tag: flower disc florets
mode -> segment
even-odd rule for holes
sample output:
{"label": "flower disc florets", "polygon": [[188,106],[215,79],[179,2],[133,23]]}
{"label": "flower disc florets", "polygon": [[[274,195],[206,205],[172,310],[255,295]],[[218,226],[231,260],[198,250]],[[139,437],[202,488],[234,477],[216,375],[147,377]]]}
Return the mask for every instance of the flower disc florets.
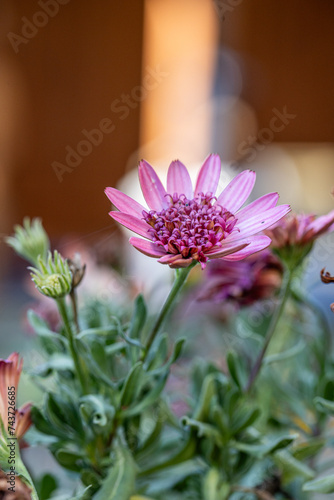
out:
{"label": "flower disc florets", "polygon": [[143,218],[152,228],[148,230],[152,238],[152,241],[161,246],[169,253],[177,255],[181,254],[184,259],[188,259],[196,260],[202,264],[206,263],[208,258],[205,254],[211,247],[222,247],[222,241],[234,230],[237,220],[233,214],[220,205],[216,203],[217,199],[210,193],[205,194],[199,193],[195,198],[190,200],[183,194],[179,196],[175,192],[174,196],[168,195],[169,207],[160,211],[152,210],[148,212],[143,211]]}
{"label": "flower disc florets", "polygon": [[255,172],[248,170],[239,173],[218,195],[217,191],[221,172],[221,163],[218,155],[209,155],[203,164],[198,174],[195,186],[193,186],[188,169],[178,160],[172,161],[168,169],[166,190],[154,169],[143,159],[139,164],[138,173],[141,187],[148,209],[125,194],[114,188],[106,188],[106,195],[118,210],[109,212],[112,218],[141,237],[130,237],[130,243],[143,254],[157,259],[161,263],[177,269],[190,266],[199,261],[203,269],[208,260],[223,258],[227,260],[240,260],[267,247],[272,240],[261,232],[275,223],[290,211],[290,207],[286,205],[276,206],[278,199],[278,193],[269,193],[243,207],[253,188],[255,181]]}

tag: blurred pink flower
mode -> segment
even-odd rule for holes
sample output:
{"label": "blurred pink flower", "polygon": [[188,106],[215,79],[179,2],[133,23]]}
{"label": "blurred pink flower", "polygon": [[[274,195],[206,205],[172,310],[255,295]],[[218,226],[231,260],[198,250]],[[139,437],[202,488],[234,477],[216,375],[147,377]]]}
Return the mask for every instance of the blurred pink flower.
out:
{"label": "blurred pink flower", "polygon": [[281,262],[268,250],[263,250],[241,261],[231,262],[225,262],[223,259],[213,262],[209,268],[208,273],[201,285],[201,290],[200,300],[209,300],[217,303],[229,301],[236,307],[250,305],[258,300],[270,298],[278,291],[282,283],[283,269]]}
{"label": "blurred pink flower", "polygon": [[290,213],[269,229],[265,230],[265,234],[269,236],[272,240],[272,247],[277,248],[281,248],[289,246],[303,246],[312,243],[316,238],[325,233],[333,231],[334,227],[334,209],[326,215],[318,217],[312,214],[300,214]]}
{"label": "blurred pink flower", "polygon": [[200,262],[203,269],[209,259],[225,258],[227,260],[239,260],[267,247],[270,243],[270,238],[259,233],[276,222],[288,213],[291,208],[287,205],[276,206],[279,194],[273,193],[265,195],[245,207],[241,208],[252,191],[255,181],[255,172],[247,170],[237,175],[219,195],[215,197],[221,171],[220,159],[218,155],[209,155],[199,172],[194,191],[187,168],[177,159],[170,164],[167,176],[167,192],[153,168],[143,159],[139,164],[139,178],[144,197],[150,210],[148,210],[125,194],[113,188],[106,188],[105,193],[118,210],[110,212],[111,217],[146,240],[135,237],[130,238],[130,243],[141,252],[173,268],[187,267],[194,261]]}
{"label": "blurred pink flower", "polygon": [[[7,433],[9,426],[14,427],[16,437],[21,438],[29,428],[32,422],[30,415],[31,404],[27,403],[19,409],[16,409],[17,395],[18,386],[23,364],[23,360],[19,360],[19,354],[15,352],[10,355],[6,360],[0,358],[0,416]],[[9,411],[9,402],[12,401],[15,409],[15,419],[13,420],[8,417],[14,417],[14,413]]]}

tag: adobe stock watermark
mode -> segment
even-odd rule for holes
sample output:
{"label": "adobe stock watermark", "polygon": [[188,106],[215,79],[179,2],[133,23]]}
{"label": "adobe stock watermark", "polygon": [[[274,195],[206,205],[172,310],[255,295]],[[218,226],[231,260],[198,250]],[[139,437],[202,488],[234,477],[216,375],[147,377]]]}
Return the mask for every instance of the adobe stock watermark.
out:
{"label": "adobe stock watermark", "polygon": [[42,8],[34,13],[31,19],[29,19],[25,16],[21,18],[22,23],[21,30],[21,34],[10,32],[6,35],[16,55],[19,51],[20,44],[26,44],[37,35],[39,29],[45,27],[48,23],[50,18],[54,17],[59,13],[60,6],[68,4],[70,0],[40,0],[36,3]]}
{"label": "adobe stock watermark", "polygon": [[269,123],[269,127],[265,127],[259,130],[256,136],[248,136],[247,140],[242,141],[237,147],[237,151],[241,157],[241,159],[236,161],[231,164],[231,168],[236,168],[245,162],[250,162],[254,160],[259,152],[263,150],[273,141],[276,134],[281,132],[289,125],[291,121],[295,119],[297,115],[287,112],[287,106],[284,106],[282,112],[275,108],[272,109],[273,115]]}
{"label": "adobe stock watermark", "polygon": [[[65,158],[63,162],[57,161],[53,161],[51,165],[59,182],[63,182],[63,177],[65,173],[70,173],[82,163],[83,159],[91,154],[93,149],[101,145],[105,136],[111,134],[116,128],[115,120],[107,117],[101,119],[95,128],[88,130],[84,128],[81,132],[83,138],[74,146],[68,144],[65,148]],[[119,120],[124,120],[128,117],[132,110],[137,108],[150,92],[157,88],[164,79],[169,76],[168,72],[162,71],[159,65],[154,68],[147,67],[141,85],[134,86],[129,94],[123,93],[120,97],[113,100],[110,106],[111,112],[115,114]]]}
{"label": "adobe stock watermark", "polygon": [[220,19],[222,19],[224,22],[226,18],[226,14],[234,11],[236,7],[240,5],[243,1],[244,0],[213,0],[214,7]]}

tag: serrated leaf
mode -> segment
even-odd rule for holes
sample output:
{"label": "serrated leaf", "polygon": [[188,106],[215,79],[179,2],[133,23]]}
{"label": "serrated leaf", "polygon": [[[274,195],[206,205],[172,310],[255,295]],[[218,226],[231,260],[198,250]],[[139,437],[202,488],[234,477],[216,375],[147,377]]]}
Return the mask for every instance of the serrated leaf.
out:
{"label": "serrated leaf", "polygon": [[334,493],[334,475],[324,477],[320,478],[309,481],[304,484],[302,490],[308,492],[315,492],[325,494]]}

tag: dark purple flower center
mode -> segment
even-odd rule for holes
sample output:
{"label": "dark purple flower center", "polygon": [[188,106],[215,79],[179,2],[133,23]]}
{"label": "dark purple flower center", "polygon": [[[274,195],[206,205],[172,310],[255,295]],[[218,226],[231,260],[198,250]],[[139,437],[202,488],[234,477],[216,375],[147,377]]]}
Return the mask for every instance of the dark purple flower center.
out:
{"label": "dark purple flower center", "polygon": [[163,246],[166,251],[171,254],[179,254],[186,259],[191,258],[204,263],[209,259],[205,256],[206,252],[214,247],[222,247],[222,242],[233,230],[237,221],[233,214],[217,203],[211,192],[206,194],[200,193],[192,200],[187,199],[185,195],[168,195],[169,199],[169,207],[158,212],[154,210],[150,210],[149,212],[143,211],[143,215],[144,219],[151,227],[148,231],[157,245]]}

